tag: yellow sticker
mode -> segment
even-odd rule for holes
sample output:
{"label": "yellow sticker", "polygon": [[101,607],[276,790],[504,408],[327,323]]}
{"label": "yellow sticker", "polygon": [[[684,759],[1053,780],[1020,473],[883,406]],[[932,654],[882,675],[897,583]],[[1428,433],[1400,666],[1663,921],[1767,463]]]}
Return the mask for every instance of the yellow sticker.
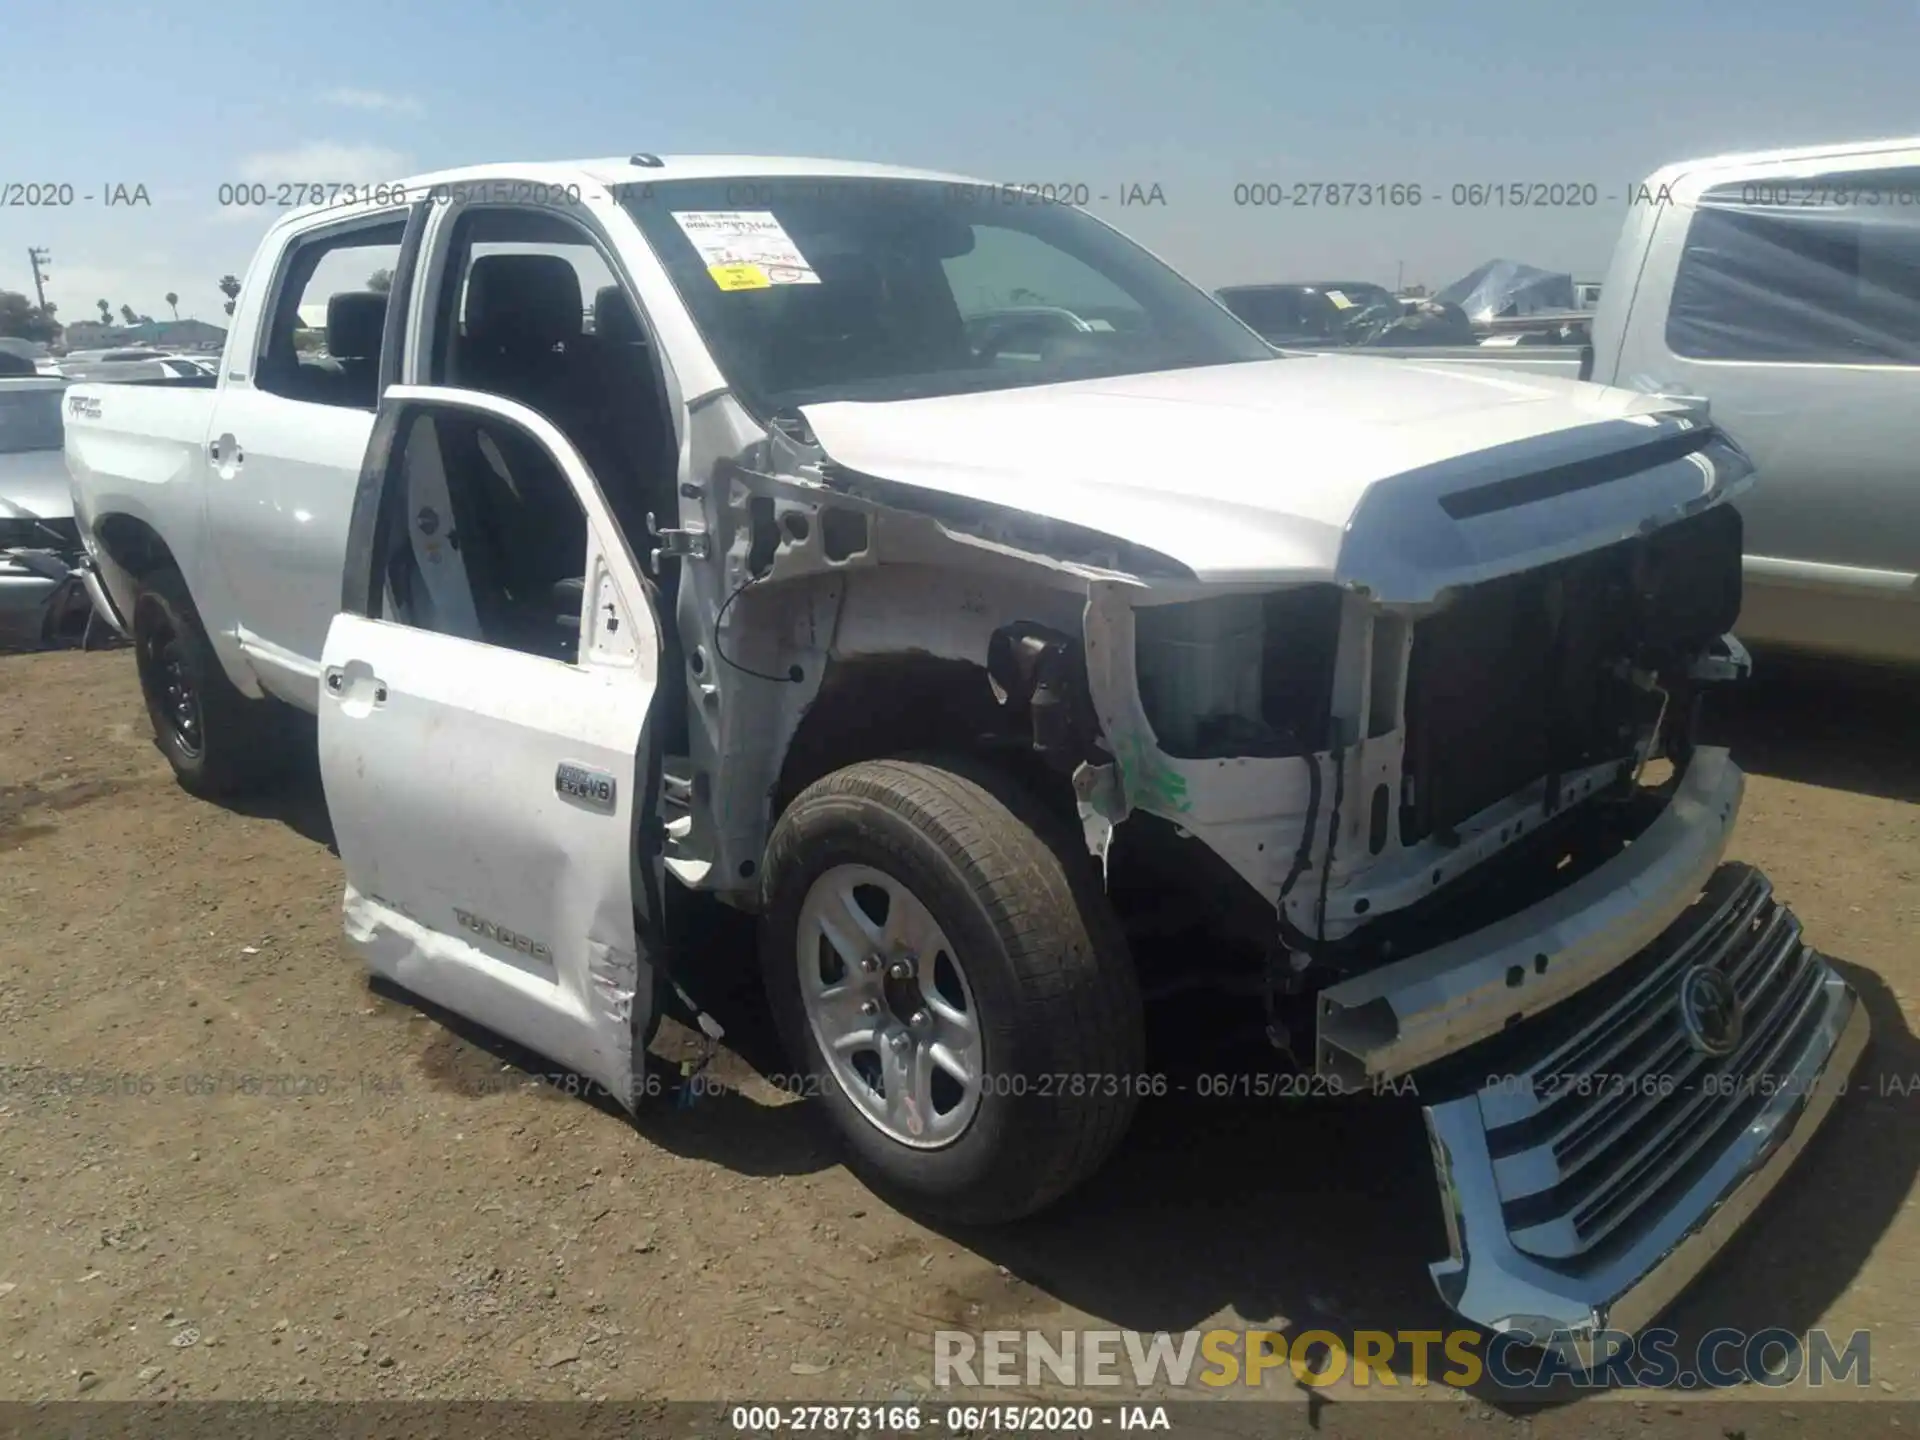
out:
{"label": "yellow sticker", "polygon": [[760,265],[747,263],[709,265],[709,273],[721,290],[728,291],[769,288],[772,282]]}

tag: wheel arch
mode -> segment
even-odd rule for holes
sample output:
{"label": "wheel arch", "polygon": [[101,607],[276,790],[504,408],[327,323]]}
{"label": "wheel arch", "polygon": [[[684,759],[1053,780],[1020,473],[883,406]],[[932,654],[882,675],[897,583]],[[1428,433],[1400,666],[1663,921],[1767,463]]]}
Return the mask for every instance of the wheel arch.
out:
{"label": "wheel arch", "polygon": [[161,568],[181,569],[177,558],[153,525],[143,518],[120,510],[97,517],[90,525],[93,559],[112,603],[131,628],[140,583]]}
{"label": "wheel arch", "polygon": [[829,664],[813,704],[804,713],[786,749],[771,798],[769,831],[806,787],[829,774],[862,761],[910,756],[955,755],[994,767],[1034,794],[1049,810],[1077,824],[1074,796],[1069,778],[1050,768],[1033,748],[1031,735],[1018,716],[998,702],[986,667],[976,661],[917,652],[836,659]]}
{"label": "wheel arch", "polygon": [[[190,576],[187,559],[170,545],[152,522],[128,511],[113,511],[97,517],[90,524],[95,560],[108,593],[130,628],[135,626],[141,588],[159,571],[168,570],[180,575],[202,627],[227,677],[248,698],[258,698],[265,693],[250,663],[231,634],[207,623],[207,614],[196,578],[222,593],[219,575]],[[200,560],[203,568],[211,559],[203,554]]]}

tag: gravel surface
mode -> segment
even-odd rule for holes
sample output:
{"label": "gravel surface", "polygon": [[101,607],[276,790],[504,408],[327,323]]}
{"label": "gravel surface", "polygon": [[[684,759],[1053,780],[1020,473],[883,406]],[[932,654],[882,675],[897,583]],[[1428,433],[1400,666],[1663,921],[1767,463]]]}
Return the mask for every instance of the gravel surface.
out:
{"label": "gravel surface", "polygon": [[[739,1050],[715,1062],[724,1092],[628,1118],[579,1098],[495,1038],[370,984],[339,941],[340,879],[317,779],[309,773],[271,800],[220,808],[181,793],[152,745],[126,651],[0,658],[0,1398],[929,1398],[935,1328],[1445,1328],[1424,1274],[1440,1233],[1417,1112],[1409,1106],[1153,1101],[1097,1185],[1048,1217],[994,1233],[939,1232],[890,1209],[848,1177],[810,1110],[761,1080],[764,1030],[743,1001]],[[1761,865],[1863,994],[1877,1030],[1857,1086],[1787,1184],[1672,1317],[1683,1332],[1718,1324],[1873,1331],[1873,1399],[1920,1399],[1920,1054],[1912,1030],[1920,995],[1920,706],[1913,684],[1781,665],[1725,716],[1751,782],[1733,853]],[[714,930],[713,963],[743,975],[745,938],[737,926]],[[671,1022],[655,1047],[672,1061],[692,1044]]]}

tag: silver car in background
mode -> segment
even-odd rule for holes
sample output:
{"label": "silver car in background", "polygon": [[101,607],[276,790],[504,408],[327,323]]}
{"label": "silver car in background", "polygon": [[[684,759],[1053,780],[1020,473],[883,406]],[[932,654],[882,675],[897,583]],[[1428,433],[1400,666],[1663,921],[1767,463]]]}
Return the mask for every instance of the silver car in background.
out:
{"label": "silver car in background", "polygon": [[126,349],[118,351],[77,353],[67,357],[59,363],[59,374],[70,380],[125,382],[140,380],[200,379],[212,380],[217,374],[217,355],[183,355],[159,350]]}
{"label": "silver car in background", "polygon": [[62,377],[0,378],[0,649],[36,648],[77,642],[85,638],[92,613],[81,569],[82,557],[63,450],[64,430],[61,407],[67,383]]}

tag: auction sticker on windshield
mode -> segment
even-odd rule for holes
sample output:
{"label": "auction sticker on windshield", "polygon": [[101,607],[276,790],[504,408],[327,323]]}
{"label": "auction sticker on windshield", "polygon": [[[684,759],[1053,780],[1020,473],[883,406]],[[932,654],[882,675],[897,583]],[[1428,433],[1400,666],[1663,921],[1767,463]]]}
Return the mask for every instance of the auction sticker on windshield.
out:
{"label": "auction sticker on windshield", "polygon": [[761,289],[775,285],[820,283],[817,275],[772,211],[697,211],[673,213],[673,217],[708,267],[708,273],[722,290]]}

